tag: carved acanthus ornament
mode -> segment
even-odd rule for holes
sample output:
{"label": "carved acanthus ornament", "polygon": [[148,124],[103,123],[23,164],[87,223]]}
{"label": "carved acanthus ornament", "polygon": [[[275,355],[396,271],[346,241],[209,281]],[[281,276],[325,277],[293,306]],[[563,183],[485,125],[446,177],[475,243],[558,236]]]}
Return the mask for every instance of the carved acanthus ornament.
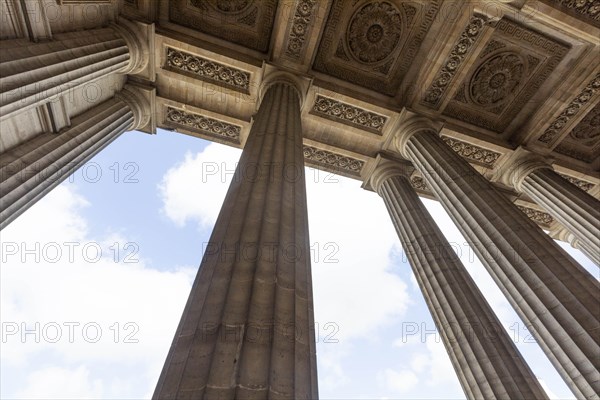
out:
{"label": "carved acanthus ornament", "polygon": [[600,27],[600,0],[545,0],[557,6],[566,12],[589,22],[597,27]]}
{"label": "carved acanthus ornament", "polygon": [[289,36],[287,40],[286,56],[294,58],[300,58],[304,48],[305,43],[311,27],[311,19],[316,8],[317,0],[300,0],[294,14],[293,20]]}
{"label": "carved acanthus ornament", "polygon": [[520,210],[527,215],[527,217],[536,223],[543,226],[550,226],[554,222],[554,218],[550,214],[537,210],[528,207],[517,205]]}
{"label": "carved acanthus ornament", "polygon": [[247,92],[249,88],[250,77],[251,73],[218,63],[214,61],[171,48],[167,48],[166,66],[174,69],[192,74],[202,79],[206,80]]}
{"label": "carved acanthus ornament", "polygon": [[487,149],[451,138],[446,136],[442,136],[442,139],[459,155],[467,160],[484,166],[489,168],[493,168],[495,163],[501,154]]}
{"label": "carved acanthus ornament", "polygon": [[305,159],[314,163],[333,168],[334,169],[339,169],[344,170],[354,175],[359,176],[364,165],[364,161],[341,155],[328,151],[304,145],[303,151]]}
{"label": "carved acanthus ornament", "polygon": [[550,145],[558,138],[558,137],[571,119],[578,114],[582,107],[590,101],[600,90],[600,72],[594,78],[569,104],[544,132],[537,140]]}
{"label": "carved acanthus ornament", "polygon": [[239,143],[240,140],[241,126],[235,125],[197,114],[169,107],[168,106],[166,116],[166,122],[170,122],[179,125],[195,130],[198,130],[206,134],[219,137],[223,139]]}
{"label": "carved acanthus ornament", "polygon": [[595,186],[593,183],[578,179],[567,175],[559,174],[562,177],[571,183],[575,185],[584,191],[588,191]]}
{"label": "carved acanthus ornament", "polygon": [[420,176],[412,176],[410,180],[412,187],[416,190],[429,192],[430,190],[423,178]]}
{"label": "carved acanthus ornament", "polygon": [[386,116],[381,115],[329,98],[318,95],[316,99],[311,113],[353,126],[371,131],[380,134],[387,120]]}
{"label": "carved acanthus ornament", "polygon": [[600,136],[600,103],[598,103],[573,129],[569,134],[572,139],[585,146],[595,146]]}
{"label": "carved acanthus ornament", "polygon": [[443,94],[454,77],[460,66],[466,57],[469,50],[477,40],[481,32],[486,20],[481,16],[475,16],[470,20],[468,25],[462,33],[458,41],[451,51],[449,58],[445,61],[444,66],[437,74],[433,82],[427,90],[421,103],[436,107],[438,107]]}

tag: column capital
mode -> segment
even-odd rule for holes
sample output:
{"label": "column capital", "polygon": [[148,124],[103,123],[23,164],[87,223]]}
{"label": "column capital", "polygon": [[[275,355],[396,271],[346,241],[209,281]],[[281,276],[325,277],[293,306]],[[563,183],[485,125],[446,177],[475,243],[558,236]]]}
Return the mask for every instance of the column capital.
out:
{"label": "column capital", "polygon": [[432,132],[438,135],[443,125],[443,122],[433,120],[427,117],[406,111],[403,113],[405,117],[398,127],[394,140],[394,144],[395,150],[399,152],[404,158],[409,158],[406,152],[406,145],[412,136],[418,133],[428,132]]}
{"label": "column capital", "polygon": [[115,97],[123,101],[132,111],[134,118],[132,125],[128,130],[139,130],[144,127],[147,132],[148,128],[153,133],[152,127],[153,117],[152,96],[154,92],[154,89],[145,89],[145,88],[130,84],[126,84],[121,91],[115,94]]}
{"label": "column capital", "polygon": [[409,161],[394,159],[384,154],[379,153],[375,159],[369,161],[366,167],[363,175],[364,181],[362,188],[369,190],[373,190],[380,194],[382,185],[386,180],[394,176],[402,176],[410,180],[410,178],[415,169]]}
{"label": "column capital", "polygon": [[117,72],[125,74],[137,74],[143,71],[147,66],[149,62],[149,58],[150,50],[147,39],[141,29],[136,22],[131,21],[124,18],[119,18],[118,23],[110,25],[126,42],[129,52],[129,64],[122,70]]}
{"label": "column capital", "polygon": [[523,191],[521,186],[525,178],[530,174],[539,169],[553,169],[553,168],[546,159],[528,150],[521,146],[515,150],[496,172],[496,178],[501,182],[515,189],[519,192]]}
{"label": "column capital", "polygon": [[268,63],[263,63],[263,77],[258,92],[258,101],[255,109],[258,110],[264,96],[270,87],[276,84],[284,84],[295,88],[298,96],[301,108],[303,107],[309,89],[312,84],[312,78],[307,77],[282,70]]}

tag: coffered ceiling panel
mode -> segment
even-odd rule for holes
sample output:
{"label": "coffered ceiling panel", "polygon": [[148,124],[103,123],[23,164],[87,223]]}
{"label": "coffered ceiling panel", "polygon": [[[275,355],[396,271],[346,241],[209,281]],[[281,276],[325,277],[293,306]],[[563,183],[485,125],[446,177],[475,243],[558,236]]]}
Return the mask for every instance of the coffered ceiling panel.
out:
{"label": "coffered ceiling panel", "polygon": [[437,1],[422,2],[378,1],[373,2],[359,1],[335,0],[332,4],[312,69],[393,97],[398,89],[438,11],[439,5]]}
{"label": "coffered ceiling panel", "polygon": [[445,116],[457,119],[497,133],[502,133],[527,104],[531,106],[532,100],[542,85],[569,51],[568,45],[504,17],[495,25],[493,34],[475,57],[464,79],[455,91],[443,112]]}
{"label": "coffered ceiling panel", "polygon": [[169,4],[169,18],[171,22],[256,50],[262,52],[268,52],[271,34],[273,27],[277,5],[277,0],[171,0]]}

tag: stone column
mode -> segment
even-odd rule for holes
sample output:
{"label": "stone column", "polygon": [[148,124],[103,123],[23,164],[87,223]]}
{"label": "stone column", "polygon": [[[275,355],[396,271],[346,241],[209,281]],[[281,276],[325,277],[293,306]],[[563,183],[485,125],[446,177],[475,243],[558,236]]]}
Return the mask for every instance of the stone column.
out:
{"label": "stone column", "polygon": [[0,192],[2,196],[0,200],[0,229],[2,229],[101,150],[124,132],[144,126],[150,118],[149,107],[142,94],[138,93],[136,88],[127,86],[114,97],[72,119],[70,128],[59,134],[53,133],[45,133],[37,136],[0,155]]}
{"label": "stone column", "polygon": [[374,169],[367,183],[380,194],[384,201],[428,306],[467,398],[472,399],[543,399],[547,397],[535,376],[523,359],[493,311],[415,192],[409,180],[414,168],[408,163],[400,163],[378,156]]}
{"label": "stone column", "polygon": [[33,43],[19,39],[0,41],[0,121],[21,111],[42,104],[75,88],[87,84],[112,73],[134,73],[142,69],[147,62],[147,52],[140,40],[134,23],[122,20],[120,24],[104,28],[57,34],[49,42]]}
{"label": "stone column", "polygon": [[312,291],[300,108],[301,98],[299,87],[291,78],[280,77],[272,81],[266,90],[226,197],[203,257],[202,262],[154,394],[154,399],[314,399],[318,398]]}
{"label": "stone column", "polygon": [[554,239],[569,243],[572,247],[579,250],[588,258],[600,267],[600,254],[585,246],[585,244],[581,243],[578,238],[565,228],[561,227],[559,230],[550,232],[550,236]]}
{"label": "stone column", "polygon": [[495,190],[491,184],[447,145],[436,132],[440,127],[425,118],[413,117],[406,120],[400,128],[395,144],[398,150],[421,171],[427,183],[463,234],[471,243],[477,255],[559,372],[578,398],[597,398],[600,389],[600,283],[577,263],[534,223],[503,195]]}
{"label": "stone column", "polygon": [[524,193],[542,207],[573,234],[579,242],[578,246],[588,252],[597,256],[600,252],[600,202],[589,194],[569,182],[558,174],[540,157],[524,149],[520,149],[515,152],[514,157],[508,161],[503,176],[505,183],[510,184],[518,191]]}

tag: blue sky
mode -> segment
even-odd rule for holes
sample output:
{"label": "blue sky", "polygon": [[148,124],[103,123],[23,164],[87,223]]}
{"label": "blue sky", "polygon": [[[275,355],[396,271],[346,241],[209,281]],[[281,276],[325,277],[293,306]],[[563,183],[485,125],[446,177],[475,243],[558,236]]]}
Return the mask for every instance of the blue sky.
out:
{"label": "blue sky", "polygon": [[[177,133],[159,130],[157,136],[128,131],[0,233],[2,256],[0,272],[0,319],[3,327],[0,348],[1,398],[148,398],[152,393],[202,255],[203,245],[207,241],[241,151]],[[369,399],[456,399],[464,397],[380,197],[360,188],[360,182],[315,170],[306,170],[316,321],[319,330],[317,350],[320,395],[322,399],[346,398]],[[425,204],[443,230],[534,371],[553,399],[574,398],[537,346],[438,203],[424,199]],[[574,249],[563,246],[598,278],[598,268]]]}

